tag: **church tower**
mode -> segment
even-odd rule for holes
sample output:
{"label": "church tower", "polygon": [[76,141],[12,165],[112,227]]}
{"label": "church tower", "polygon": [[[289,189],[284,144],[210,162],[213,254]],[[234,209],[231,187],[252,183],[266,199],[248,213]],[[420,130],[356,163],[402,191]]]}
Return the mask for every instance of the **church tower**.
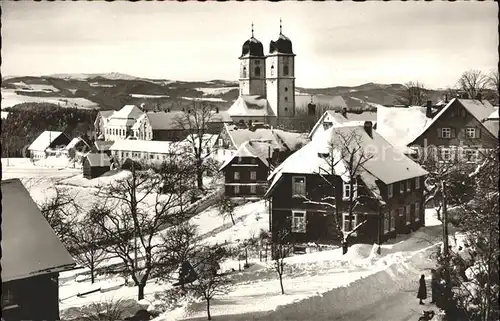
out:
{"label": "church tower", "polygon": [[280,18],[280,33],[278,39],[270,42],[269,53],[267,57],[266,82],[266,87],[267,99],[271,108],[277,117],[290,117],[295,116],[295,88],[294,65],[294,60],[295,54],[293,53],[291,40],[282,34],[282,24]]}
{"label": "church tower", "polygon": [[244,43],[242,47],[242,53],[240,57],[240,74],[239,79],[240,95],[257,95],[265,97],[266,93],[266,81],[265,77],[266,63],[265,65],[266,57],[264,54],[262,43],[254,37],[253,22],[252,24],[252,31],[251,38]]}

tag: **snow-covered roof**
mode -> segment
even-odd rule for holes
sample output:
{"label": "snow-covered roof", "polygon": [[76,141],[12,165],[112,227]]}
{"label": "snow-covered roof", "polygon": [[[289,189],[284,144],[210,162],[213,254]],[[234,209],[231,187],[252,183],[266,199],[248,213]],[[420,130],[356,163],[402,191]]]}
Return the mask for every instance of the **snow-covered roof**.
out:
{"label": "snow-covered roof", "polygon": [[266,142],[256,141],[245,141],[232,156],[227,158],[221,166],[219,170],[223,170],[235,157],[250,157],[259,158],[265,165],[269,167],[268,157],[270,157],[270,150],[272,150],[271,144]]}
{"label": "snow-covered roof", "polygon": [[103,111],[99,111],[99,113],[98,113],[100,117],[105,118],[105,119],[110,117],[111,116],[115,113],[115,110],[101,110]]}
{"label": "snow-covered roof", "polygon": [[187,123],[187,120],[185,118],[185,112],[181,111],[173,111],[169,112],[148,112],[147,116],[149,119],[151,126],[153,130],[168,130],[183,129],[183,122]]}
{"label": "snow-covered roof", "polygon": [[382,106],[377,108],[377,127],[376,131],[397,149],[402,152],[406,153],[408,150],[407,145],[414,141],[432,119],[426,116],[426,107],[415,106],[405,107],[386,107]]}
{"label": "snow-covered roof", "polygon": [[494,107],[494,111],[486,118],[489,120],[499,120],[499,111],[498,107]]}
{"label": "snow-covered roof", "polygon": [[105,151],[110,149],[110,148],[114,143],[114,141],[102,141],[96,140],[94,143],[98,151]]}
{"label": "snow-covered roof", "polygon": [[139,117],[145,113],[136,106],[134,105],[126,105],[121,109],[113,113],[109,118],[108,125],[115,126],[133,126]]}
{"label": "snow-covered roof", "polygon": [[490,122],[484,121],[494,112],[494,108],[488,101],[484,100],[461,99],[457,98],[454,98],[434,116],[431,121],[427,122],[425,128],[417,135],[414,138],[410,143],[411,143],[426,132],[434,123],[438,119],[455,103],[459,103],[489,131],[494,137],[498,137],[498,133],[495,129],[495,125]]}
{"label": "snow-covered roof", "polygon": [[84,142],[88,147],[88,144],[80,137],[74,137],[67,146],[65,146],[64,150],[68,150],[72,148],[75,148],[79,142]]}
{"label": "snow-covered roof", "polygon": [[45,131],[37,137],[33,143],[29,146],[28,150],[41,151],[45,151],[50,145],[53,142],[61,135],[63,135],[63,133],[58,131]]}
{"label": "snow-covered roof", "polygon": [[[202,140],[201,144],[202,148],[209,147],[213,147],[217,142],[219,135],[209,134],[203,134]],[[194,146],[198,146],[200,143],[200,138],[199,140],[198,134],[189,134],[184,140],[180,142],[181,145]]]}
{"label": "snow-covered roof", "polygon": [[[391,144],[374,130],[371,138],[362,126],[345,126],[343,127],[333,127],[316,137],[308,144],[290,156],[272,172],[269,178],[272,182],[267,194],[269,193],[284,173],[301,174],[317,174],[320,170],[331,172],[326,159],[319,154],[333,154],[334,159],[339,159],[344,148],[341,142],[345,139],[349,142],[350,150],[359,143],[362,148],[363,156],[369,158],[362,165],[362,170],[358,173],[365,183],[375,178],[386,184],[390,184],[395,182],[425,175],[428,173],[419,165],[402,153],[397,151]],[[336,162],[333,172],[345,181],[349,181],[346,159],[349,155],[344,155],[344,161]]]}
{"label": "snow-covered roof", "polygon": [[9,112],[6,112],[2,111],[1,114],[1,119],[7,119]]}
{"label": "snow-covered roof", "polygon": [[275,116],[274,113],[265,97],[258,95],[241,95],[232,105],[227,112],[231,116]]}
{"label": "snow-covered roof", "polygon": [[2,263],[1,276],[3,282],[26,278],[49,273],[58,272],[71,269],[76,264],[70,255],[40,211],[37,205],[19,179],[10,179],[1,181],[2,199]]}
{"label": "snow-covered roof", "polygon": [[110,160],[110,159],[107,154],[101,153],[89,153],[85,156],[91,166],[96,167],[104,167],[109,166],[111,165]]}
{"label": "snow-covered roof", "polygon": [[161,141],[139,140],[118,140],[113,143],[113,145],[108,149],[112,150],[123,151],[141,152],[154,153],[160,153],[165,154],[173,152],[176,149],[173,147],[178,145],[172,142],[166,141]]}
{"label": "snow-covered roof", "polygon": [[352,113],[348,112],[344,114],[333,110],[326,110],[320,118],[316,123],[313,128],[310,132],[308,137],[311,138],[318,129],[323,123],[325,121],[331,122],[335,126],[343,125],[352,126],[363,125],[365,121],[371,121],[374,126],[377,119],[377,113],[372,111],[364,111],[361,113]]}
{"label": "snow-covered roof", "polygon": [[299,149],[297,148],[305,144],[309,141],[303,133],[296,133],[284,131],[284,130],[268,128],[257,128],[253,129],[245,128],[240,128],[236,125],[226,125],[225,126],[226,131],[236,148],[237,148],[247,141],[267,141],[271,143],[272,149],[278,149],[282,151],[288,149],[293,151]]}

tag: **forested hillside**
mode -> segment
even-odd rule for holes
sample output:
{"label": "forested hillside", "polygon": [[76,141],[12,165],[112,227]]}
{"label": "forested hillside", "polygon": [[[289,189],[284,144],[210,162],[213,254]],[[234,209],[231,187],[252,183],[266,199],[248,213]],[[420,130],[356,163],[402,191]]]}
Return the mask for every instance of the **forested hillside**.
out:
{"label": "forested hillside", "polygon": [[23,153],[36,138],[45,130],[61,131],[67,134],[71,138],[81,136],[88,135],[93,128],[93,123],[97,114],[97,110],[90,110],[71,108],[64,108],[53,104],[45,103],[26,103],[17,105],[15,108],[8,109],[9,115],[6,119],[2,119],[1,141],[2,149],[2,157],[10,156],[22,157]]}

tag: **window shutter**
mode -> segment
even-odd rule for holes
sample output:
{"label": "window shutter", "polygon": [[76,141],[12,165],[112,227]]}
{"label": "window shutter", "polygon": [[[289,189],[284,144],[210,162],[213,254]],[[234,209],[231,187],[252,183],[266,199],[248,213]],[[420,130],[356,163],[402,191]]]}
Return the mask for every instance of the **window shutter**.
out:
{"label": "window shutter", "polygon": [[455,128],[450,128],[451,136],[451,138],[455,138],[456,134],[455,136],[456,132],[455,134]]}
{"label": "window shutter", "polygon": [[442,137],[442,129],[441,128],[437,128],[437,137],[440,138]]}
{"label": "window shutter", "polygon": [[480,138],[481,137],[480,132],[481,134],[481,129],[478,127],[476,127],[476,133],[475,131],[476,138]]}

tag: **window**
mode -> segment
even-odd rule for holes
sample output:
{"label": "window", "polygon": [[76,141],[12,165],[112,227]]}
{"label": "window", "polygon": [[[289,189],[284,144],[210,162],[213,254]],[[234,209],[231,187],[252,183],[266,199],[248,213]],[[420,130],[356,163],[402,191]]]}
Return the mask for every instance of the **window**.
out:
{"label": "window", "polygon": [[256,60],[255,63],[256,65],[260,65],[260,60]]}
{"label": "window", "polygon": [[385,214],[384,212],[384,234],[387,234],[390,230],[390,212],[386,212]]}
{"label": "window", "polygon": [[388,198],[392,198],[393,196],[393,184],[389,184],[388,186],[387,184],[387,191],[388,189],[387,195],[388,193]]}
{"label": "window", "polygon": [[255,171],[251,171],[250,174],[250,179],[252,180],[256,180],[256,172]]}
{"label": "window", "polygon": [[421,203],[417,202],[415,204],[415,212],[414,217],[415,215],[415,221],[419,221],[420,219],[420,204]]}
{"label": "window", "polygon": [[288,91],[288,87],[286,87],[284,89],[286,93]]}
{"label": "window", "polygon": [[256,158],[251,158],[251,164],[256,164]]}
{"label": "window", "polygon": [[255,185],[251,185],[250,188],[250,194],[255,194],[256,192],[256,186]]}
{"label": "window", "polygon": [[272,65],[270,69],[270,75],[273,76],[274,76],[274,65]]}
{"label": "window", "polygon": [[2,289],[2,308],[10,306],[15,304],[15,297],[10,289]]}
{"label": "window", "polygon": [[444,138],[451,138],[451,128],[441,128],[441,137]]}
{"label": "window", "polygon": [[246,78],[247,76],[246,67],[243,67],[242,78]]}
{"label": "window", "polygon": [[400,194],[404,194],[404,183],[406,182],[402,181],[400,183],[399,181],[400,190]]}
{"label": "window", "polygon": [[[346,198],[350,198],[351,196],[351,183],[349,182],[345,182],[343,183],[344,187],[343,192],[344,190],[343,197]],[[353,180],[352,184],[353,194],[352,192],[352,197],[355,198],[357,197],[357,184],[355,180]]]}
{"label": "window", "polygon": [[154,154],[150,154],[150,159],[153,160],[154,158]]}
{"label": "window", "polygon": [[467,138],[476,138],[476,128],[471,128],[469,127],[465,129],[466,137]]}
{"label": "window", "polygon": [[235,187],[234,185],[234,194],[236,195],[240,193],[240,186],[236,185]]}
{"label": "window", "polygon": [[242,157],[238,157],[238,163],[242,163]]}
{"label": "window", "polygon": [[289,72],[289,68],[288,65],[284,65],[283,70],[283,74],[286,76],[288,76]]}
{"label": "window", "polygon": [[467,162],[475,162],[477,158],[477,150],[473,149],[464,149],[463,152],[463,159]]}
{"label": "window", "polygon": [[292,195],[295,196],[305,196],[306,194],[305,177],[301,176],[296,176],[298,177],[292,177]]}
{"label": "window", "polygon": [[349,213],[344,213],[343,216],[343,231],[344,233],[352,231],[357,224],[357,215],[355,214],[352,215],[352,222],[351,226],[349,226],[350,224]]}
{"label": "window", "polygon": [[407,180],[406,183],[406,188],[407,192],[410,192],[411,190],[411,180]]}
{"label": "window", "polygon": [[405,213],[406,215],[406,225],[410,225],[411,223],[411,207],[412,206],[408,205],[407,204]]}
{"label": "window", "polygon": [[396,229],[396,220],[397,212],[395,209],[392,213],[392,215],[390,217],[390,230],[393,231]]}
{"label": "window", "polygon": [[288,101],[288,97],[284,97],[284,100],[287,101]]}
{"label": "window", "polygon": [[261,67],[256,67],[255,70],[255,76],[260,76],[261,71],[260,68]]}
{"label": "window", "polygon": [[306,212],[304,211],[292,211],[292,232],[297,233],[305,233],[306,231]]}
{"label": "window", "polygon": [[240,178],[240,173],[236,171],[235,173],[234,171],[234,180],[239,180]]}
{"label": "window", "polygon": [[416,190],[420,189],[420,177],[416,177],[418,178],[415,178],[415,188]]}
{"label": "window", "polygon": [[223,146],[223,139],[219,138],[218,140],[218,144],[219,146]]}
{"label": "window", "polygon": [[332,127],[333,125],[333,123],[331,122],[323,122],[323,126],[324,130],[326,130]]}
{"label": "window", "polygon": [[449,161],[451,158],[451,150],[447,148],[442,148],[441,151],[441,159],[445,161]]}

